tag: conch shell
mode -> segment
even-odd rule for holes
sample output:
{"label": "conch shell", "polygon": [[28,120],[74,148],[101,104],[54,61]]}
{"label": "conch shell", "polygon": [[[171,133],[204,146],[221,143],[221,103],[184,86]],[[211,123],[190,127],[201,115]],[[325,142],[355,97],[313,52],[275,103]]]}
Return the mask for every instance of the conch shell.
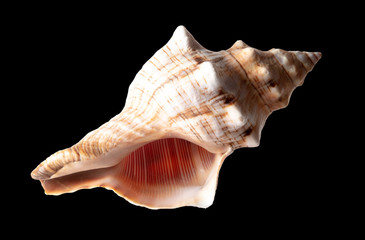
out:
{"label": "conch shell", "polygon": [[258,146],[261,132],[267,118],[273,111],[287,106],[292,91],[298,86],[302,85],[306,74],[311,71],[322,55],[318,52],[285,51],[278,49],[262,51],[253,48],[238,40],[229,50],[217,52],[210,51],[201,46],[183,26],[179,26],[168,43],[154,54],[138,73],[129,88],[127,100],[122,112],[95,130],[87,134],[80,142],[69,148],[56,152],[40,164],[31,174],[32,178],[40,180],[46,194],[56,195],[97,187],[110,189],[133,204],[153,209],[162,208],[174,208],[185,206],[209,207],[213,202],[217,185],[219,171],[225,158],[238,148]]}

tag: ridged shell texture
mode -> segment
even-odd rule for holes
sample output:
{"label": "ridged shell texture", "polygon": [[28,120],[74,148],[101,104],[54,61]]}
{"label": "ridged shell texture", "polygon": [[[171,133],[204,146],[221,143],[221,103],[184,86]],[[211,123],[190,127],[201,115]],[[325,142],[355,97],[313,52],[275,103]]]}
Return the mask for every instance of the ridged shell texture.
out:
{"label": "ridged shell texture", "polygon": [[258,146],[262,129],[268,116],[275,110],[286,107],[294,89],[303,84],[304,79],[321,57],[321,52],[286,51],[279,49],[259,51],[238,40],[230,49],[216,52],[208,50],[201,46],[183,26],[179,26],[168,43],[155,53],[150,60],[145,63],[130,85],[125,107],[120,114],[87,135],[80,142],[69,148],[56,152],[39,165],[31,174],[34,179],[40,180],[46,193],[56,195],[96,187],[103,187],[114,190],[117,194],[134,204],[154,209],[187,206],[209,207],[213,202],[220,169],[225,158],[237,148]]}

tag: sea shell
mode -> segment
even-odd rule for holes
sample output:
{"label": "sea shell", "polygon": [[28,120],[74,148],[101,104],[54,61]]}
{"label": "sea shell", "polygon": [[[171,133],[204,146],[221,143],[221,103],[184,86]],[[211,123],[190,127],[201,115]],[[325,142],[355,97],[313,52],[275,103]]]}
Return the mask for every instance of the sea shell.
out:
{"label": "sea shell", "polygon": [[57,152],[49,157],[32,172],[31,176],[41,182],[46,194],[58,195],[83,189],[102,187],[113,190],[119,195],[134,204],[154,209],[161,208],[175,208],[183,206],[194,206],[206,208],[213,202],[217,185],[219,171],[225,158],[238,148],[258,146],[261,132],[267,118],[273,111],[287,106],[292,91],[298,86],[302,85],[305,77],[321,57],[321,52],[286,51],[278,49],[262,51],[253,48],[238,40],[229,50],[217,52],[210,51],[201,46],[183,26],[179,26],[168,43],[154,54],[138,73],[129,88],[126,104],[122,112],[95,130],[87,134],[80,142],[69,148]]}

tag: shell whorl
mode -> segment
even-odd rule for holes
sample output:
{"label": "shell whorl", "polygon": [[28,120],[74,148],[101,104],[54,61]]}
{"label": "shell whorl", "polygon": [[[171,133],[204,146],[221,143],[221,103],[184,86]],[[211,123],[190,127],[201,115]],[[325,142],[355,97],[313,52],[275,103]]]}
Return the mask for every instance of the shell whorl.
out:
{"label": "shell whorl", "polygon": [[294,89],[303,84],[305,76],[310,72],[321,57],[321,52],[286,51],[279,49],[272,49],[268,51],[261,51],[250,47],[241,41],[239,40],[230,49],[226,50],[231,53],[240,65],[244,73],[244,77],[242,78],[249,80],[254,88],[271,111],[286,107],[288,105],[290,96]]}
{"label": "shell whorl", "polygon": [[[129,173],[123,167],[128,168],[135,150],[144,156],[145,151],[151,152],[151,146],[157,145],[171,146],[172,150],[163,154],[179,159],[180,144],[196,154],[197,158],[186,158],[193,164],[204,166],[202,172],[206,173],[205,177],[196,177],[194,184],[203,184],[209,199],[213,198],[219,169],[225,158],[237,148],[258,146],[262,129],[268,116],[274,111],[286,106],[294,89],[303,84],[304,79],[321,57],[319,52],[286,51],[279,49],[272,49],[268,51],[259,51],[238,40],[230,49],[216,52],[204,49],[183,26],[179,26],[168,43],[155,53],[143,66],[130,85],[125,106],[122,112],[100,127],[86,135],[81,141],[69,148],[56,152],[39,165],[31,174],[34,179],[41,180],[44,188],[51,193],[58,194],[96,186],[104,186],[110,188],[135,203],[155,207],[164,207],[164,203],[156,204],[142,201],[141,197],[128,195],[121,181],[130,181],[114,174]],[[185,200],[173,206],[181,206],[188,204],[206,206],[212,203],[201,199],[204,194],[199,193],[199,200]],[[113,175],[114,182],[106,181],[105,173]],[[65,181],[74,187],[64,188],[65,184],[58,185],[58,181]],[[87,183],[77,182],[85,178],[91,178]],[[81,176],[76,183],[74,178],[79,172]],[[119,181],[120,187],[114,184]],[[147,178],[139,177],[147,182]],[[55,182],[51,179],[60,179]],[[141,187],[145,193],[146,188]]]}
{"label": "shell whorl", "polygon": [[255,146],[259,144],[260,133],[265,120],[272,111],[285,107],[288,103],[291,94],[296,87],[302,84],[305,76],[314,66],[321,56],[318,52],[313,53],[296,51],[290,52],[278,49],[273,49],[269,51],[261,51],[250,47],[241,41],[237,41],[231,48],[226,51],[213,52],[202,47],[184,27],[178,27],[170,41],[151,58],[142,68],[131,85],[130,90],[133,94],[129,95],[127,99],[127,106],[136,111],[144,112],[153,100],[155,109],[149,109],[151,114],[147,119],[165,120],[164,126],[190,136],[191,140],[195,138],[202,146],[213,141],[215,145],[229,145],[235,149],[240,147]]}

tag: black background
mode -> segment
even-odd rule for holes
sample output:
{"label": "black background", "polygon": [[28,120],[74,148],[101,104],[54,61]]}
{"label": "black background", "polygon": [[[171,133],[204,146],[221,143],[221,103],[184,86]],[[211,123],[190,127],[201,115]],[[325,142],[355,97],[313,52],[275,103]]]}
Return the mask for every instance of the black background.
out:
{"label": "black background", "polygon": [[[325,236],[330,232],[341,232],[343,216],[349,209],[341,204],[345,188],[342,176],[345,170],[339,171],[343,163],[333,158],[342,146],[342,140],[333,135],[334,129],[338,132],[345,131],[343,126],[333,120],[340,118],[335,111],[341,104],[332,88],[341,78],[334,74],[335,42],[341,22],[337,17],[340,12],[338,6],[325,6],[312,2],[302,2],[295,5],[275,3],[270,5],[262,3],[249,5],[241,1],[238,3],[210,3],[204,6],[186,3],[121,5],[102,5],[86,3],[82,5],[20,5],[13,8],[7,20],[10,55],[7,62],[11,73],[10,79],[18,93],[12,97],[17,101],[13,109],[17,109],[10,119],[17,119],[18,131],[12,135],[15,148],[11,160],[15,165],[17,183],[9,179],[5,185],[16,191],[11,195],[9,207],[12,211],[8,218],[11,225],[24,226],[35,225],[31,234],[40,237],[82,234],[104,234],[103,238],[114,235],[122,239],[132,233],[135,238],[146,233],[151,237],[192,235],[194,230],[207,235],[222,233],[242,237],[250,235],[260,236],[267,234],[274,236],[311,236],[315,234]],[[308,74],[304,84],[293,93],[289,106],[272,114],[263,128],[260,147],[240,149],[227,158],[220,172],[218,186],[213,205],[207,209],[188,207],[171,210],[150,210],[132,205],[112,192],[101,188],[76,192],[55,197],[45,195],[39,182],[31,179],[30,173],[37,165],[51,154],[74,144],[90,131],[98,127],[121,111],[125,103],[128,87],[135,75],[146,61],[169,40],[178,25],[184,25],[205,48],[216,51],[229,48],[236,40],[242,40],[250,46],[263,50],[278,48],[287,50],[320,51],[323,55],[313,71]]]}

